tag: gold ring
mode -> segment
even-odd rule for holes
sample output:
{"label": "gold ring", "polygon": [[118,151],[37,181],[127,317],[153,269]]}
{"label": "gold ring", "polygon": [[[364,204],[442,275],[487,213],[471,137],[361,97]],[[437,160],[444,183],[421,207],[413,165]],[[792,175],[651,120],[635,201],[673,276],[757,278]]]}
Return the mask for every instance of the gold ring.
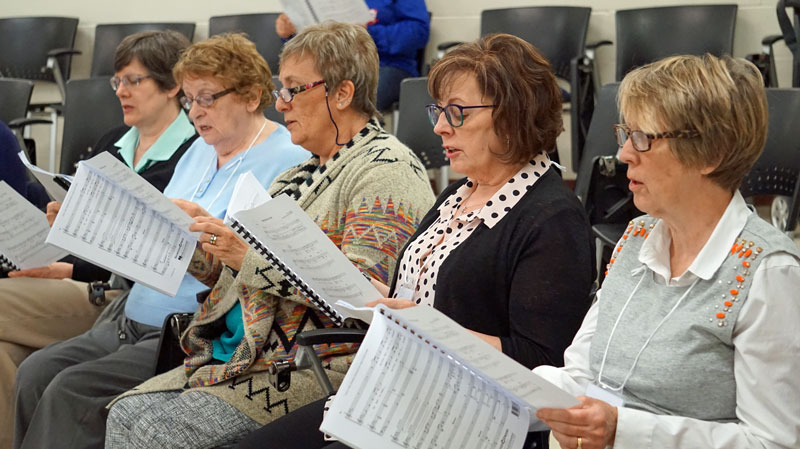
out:
{"label": "gold ring", "polygon": [[216,245],[217,237],[217,235],[213,234],[211,234],[209,241],[210,244],[212,245]]}
{"label": "gold ring", "polygon": [[577,449],[582,449],[582,439],[581,437],[577,437]]}

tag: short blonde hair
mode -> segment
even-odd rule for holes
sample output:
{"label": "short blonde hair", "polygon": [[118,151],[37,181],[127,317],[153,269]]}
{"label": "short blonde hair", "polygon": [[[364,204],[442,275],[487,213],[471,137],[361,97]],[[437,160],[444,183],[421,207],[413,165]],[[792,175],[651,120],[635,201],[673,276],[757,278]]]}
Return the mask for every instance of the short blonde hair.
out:
{"label": "short blonde hair", "polygon": [[275,87],[272,81],[272,74],[265,60],[258,52],[255,45],[241,33],[234,34],[228,33],[221,35],[213,36],[207,40],[193,44],[182,54],[173,71],[176,80],[180,85],[185,78],[208,76],[218,79],[227,88],[233,88],[235,93],[249,102],[256,99],[253,91],[254,87],[261,90],[257,111],[261,112],[274,102],[271,92]]}
{"label": "short blonde hair", "polygon": [[699,137],[669,140],[669,147],[678,160],[687,167],[717,166],[707,177],[729,191],[735,191],[763,151],[768,127],[768,110],[765,91],[761,74],[754,65],[744,60],[725,56],[720,58],[707,54],[703,56],[675,56],[666,58],[633,70],[623,79],[619,90],[618,103],[622,121],[626,115],[636,117],[641,130],[652,133],[691,129],[699,133]]}
{"label": "short blonde hair", "polygon": [[379,67],[378,53],[374,41],[363,26],[354,25],[330,21],[307,27],[286,43],[283,48],[280,57],[280,65],[291,58],[311,57],[314,62],[314,68],[322,77],[330,89],[335,89],[343,82],[348,80],[354,83],[354,91],[352,105],[355,110],[368,117],[379,116],[376,104]]}
{"label": "short blonde hair", "polygon": [[515,164],[528,162],[541,151],[550,152],[555,149],[557,136],[562,132],[562,94],[550,65],[546,58],[531,44],[518,37],[507,34],[493,34],[481,38],[476,41],[462,44],[446,54],[436,63],[429,73],[428,90],[434,99],[439,100],[446,89],[450,88],[460,74],[466,73],[474,75],[482,94],[492,99],[495,105],[492,115],[496,134],[507,142],[507,152],[494,155],[504,163]]}

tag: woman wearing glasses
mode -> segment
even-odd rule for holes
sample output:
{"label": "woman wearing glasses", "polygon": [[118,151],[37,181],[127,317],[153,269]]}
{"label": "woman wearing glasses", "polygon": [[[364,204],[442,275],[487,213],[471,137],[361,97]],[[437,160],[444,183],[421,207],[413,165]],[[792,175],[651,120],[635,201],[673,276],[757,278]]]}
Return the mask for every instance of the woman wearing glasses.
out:
{"label": "woman wearing glasses", "polygon": [[636,207],[648,214],[632,221],[616,248],[604,284],[572,345],[565,351],[565,368],[539,367],[534,371],[580,397],[581,405],[571,409],[540,409],[536,415],[552,428],[552,433],[562,448],[596,449],[612,446],[616,449],[648,447],[667,448],[800,448],[800,342],[795,325],[800,319],[800,253],[795,243],[749,210],[737,188],[763,150],[767,129],[767,106],[761,75],[748,61],[710,56],[674,56],[630,72],[619,88],[619,106],[625,124],[615,127]]}
{"label": "woman wearing glasses", "polygon": [[[429,75],[429,90],[437,103],[426,108],[454,170],[466,174],[466,178],[447,187],[424,218],[399,257],[391,288],[382,286],[386,299],[378,301],[397,309],[414,306],[435,307],[513,359],[530,368],[544,364],[562,365],[562,353],[569,344],[590,305],[590,292],[595,277],[589,225],[577,198],[564,184],[547,156],[562,128],[561,113],[561,93],[547,61],[531,44],[511,35],[491,35],[453,49],[434,65]],[[318,401],[252,435],[238,447],[247,448],[269,447],[267,441],[280,441],[275,447],[298,448],[321,447],[324,443],[318,428],[322,418],[323,401]]]}
{"label": "woman wearing glasses", "polygon": [[[197,137],[194,128],[180,108],[177,98],[180,88],[172,76],[172,69],[181,52],[191,44],[185,36],[173,31],[153,31],[134,34],[123,39],[115,51],[114,66],[115,75],[111,80],[111,86],[119,99],[125,125],[112,129],[93,146],[91,156],[108,151],[161,191],[166,187],[178,161]],[[4,310],[0,333],[0,449],[11,448],[14,376],[21,362],[34,351],[50,344],[77,336],[89,329],[103,309],[89,301],[87,295],[87,282],[107,281],[110,275],[108,271],[73,256],[45,267],[12,272],[9,279],[0,280],[0,306]],[[52,202],[48,206],[48,218],[55,218],[60,203]],[[109,291],[105,295],[110,299],[118,291]]]}
{"label": "woman wearing glasses", "polygon": [[[166,66],[170,75],[173,65],[176,83],[170,89],[171,96],[163,98],[137,94],[156,90],[156,77],[136,65],[128,64],[117,75],[120,81],[114,81],[127,119],[145,123],[157,112],[159,102],[170,105],[175,116],[188,125],[185,115],[178,112],[176,98],[180,85],[185,92],[181,101],[200,134],[177,164],[164,193],[167,197],[179,199],[215,217],[224,216],[238,175],[250,169],[265,187],[282,171],[306,159],[309,153],[292,144],[285,129],[264,120],[261,111],[271,104],[271,72],[250,41],[240,35],[213,37],[174,54],[181,59]],[[74,338],[48,347],[30,356],[20,367],[16,381],[15,447],[102,447],[104,439],[106,407],[113,398],[151,377],[161,328],[166,315],[177,312],[195,312],[198,306],[196,294],[207,287],[188,273],[184,278],[175,297],[169,297],[141,284],[134,285],[127,296],[123,313],[112,321],[100,324]],[[139,146],[150,144],[143,132],[138,138]],[[164,155],[154,154],[150,158],[158,161]],[[217,93],[230,89],[225,95]]]}
{"label": "woman wearing glasses", "polygon": [[[323,396],[310,372],[292,374],[291,388],[283,393],[271,387],[267,370],[273,362],[295,358],[294,336],[301,331],[334,325],[330,319],[301,296],[279,272],[216,219],[199,217],[193,229],[201,231],[202,250],[196,252],[189,271],[213,288],[180,340],[187,356],[182,366],[149,380],[113,403],[108,414],[106,448],[192,447],[209,448],[229,443],[300,406]],[[362,26],[328,23],[306,28],[282,48],[280,76],[284,88],[274,92],[278,110],[283,113],[292,141],[314,154],[311,158],[279,175],[269,188],[270,195],[290,195],[355,265],[370,276],[385,282],[395,266],[397,254],[434,200],[425,169],[412,152],[379,126],[375,104],[378,78],[378,57],[374,42]],[[352,348],[348,345],[324,345],[318,348],[336,382],[342,379]],[[217,129],[226,125],[227,116],[196,115],[195,123],[204,139],[223,141]],[[188,96],[200,94],[203,84],[183,81]],[[207,86],[207,93],[219,92],[223,101],[226,84]]]}

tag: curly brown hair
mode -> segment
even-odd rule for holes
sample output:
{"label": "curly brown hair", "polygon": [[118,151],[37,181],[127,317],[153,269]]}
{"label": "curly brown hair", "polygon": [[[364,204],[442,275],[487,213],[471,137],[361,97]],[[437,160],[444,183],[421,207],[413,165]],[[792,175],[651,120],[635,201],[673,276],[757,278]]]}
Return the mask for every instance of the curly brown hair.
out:
{"label": "curly brown hair", "polygon": [[446,87],[464,73],[474,74],[483,95],[496,105],[492,113],[495,133],[508,144],[506,152],[495,155],[503,162],[513,164],[528,162],[541,151],[554,151],[556,139],[563,129],[561,92],[549,63],[541,53],[529,43],[517,37],[507,34],[491,34],[473,42],[460,45],[448,53],[434,65],[429,74],[428,89],[433,99],[439,99]]}
{"label": "curly brown hair", "polygon": [[237,94],[247,102],[254,100],[256,95],[254,89],[260,90],[258,112],[262,111],[274,102],[271,92],[275,89],[270,68],[264,59],[258,52],[254,43],[247,39],[243,33],[228,33],[221,35],[213,36],[207,40],[193,44],[183,53],[172,71],[177,83],[182,83],[185,78],[190,77],[210,76],[216,78],[227,88],[233,88]]}

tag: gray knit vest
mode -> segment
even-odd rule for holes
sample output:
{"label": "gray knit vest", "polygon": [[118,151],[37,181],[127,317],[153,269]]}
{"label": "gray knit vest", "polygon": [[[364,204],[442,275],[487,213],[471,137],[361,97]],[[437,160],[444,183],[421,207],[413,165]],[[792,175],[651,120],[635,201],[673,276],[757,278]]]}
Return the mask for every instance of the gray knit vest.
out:
{"label": "gray knit vest", "polygon": [[[735,421],[736,389],[733,367],[734,359],[732,333],[738,314],[747,298],[753,275],[761,261],[769,254],[784,251],[800,258],[799,250],[790,239],[752,213],[728,255],[711,280],[700,279],[665,323],[660,327],[644,350],[622,392],[626,406],[658,414],[682,416],[718,422]],[[602,289],[597,327],[591,343],[590,358],[591,369],[596,378],[615,321],[637,284],[641,283],[626,308],[613,335],[602,375],[603,383],[618,387],[634,364],[634,359],[649,336],[689,287],[673,287],[656,284],[654,273],[637,259],[642,244],[657,220],[647,215],[631,222],[623,238],[618,244]]]}

